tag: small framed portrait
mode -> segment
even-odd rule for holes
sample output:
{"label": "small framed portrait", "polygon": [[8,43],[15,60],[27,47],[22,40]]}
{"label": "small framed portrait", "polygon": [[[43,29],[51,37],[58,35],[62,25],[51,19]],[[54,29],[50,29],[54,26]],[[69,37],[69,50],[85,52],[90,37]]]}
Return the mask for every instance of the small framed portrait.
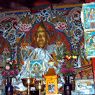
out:
{"label": "small framed portrait", "polygon": [[48,92],[53,93],[55,92],[55,85],[53,84],[49,84],[48,87]]}
{"label": "small framed portrait", "polygon": [[43,73],[43,61],[41,60],[33,60],[31,61],[30,62],[30,66],[31,76],[37,78],[41,78]]}

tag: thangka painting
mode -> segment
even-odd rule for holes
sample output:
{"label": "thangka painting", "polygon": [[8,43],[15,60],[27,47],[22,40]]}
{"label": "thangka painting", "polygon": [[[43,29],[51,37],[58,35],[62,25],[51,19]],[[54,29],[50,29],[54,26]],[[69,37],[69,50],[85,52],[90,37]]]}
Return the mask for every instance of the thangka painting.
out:
{"label": "thangka painting", "polygon": [[94,3],[89,3],[83,4],[82,9],[82,13],[81,17],[82,19],[83,27],[85,31],[90,29],[91,30],[95,29],[95,3],[93,2]]}
{"label": "thangka painting", "polygon": [[91,57],[89,58],[94,57],[95,57],[95,31],[87,31],[89,32],[85,32],[85,45],[86,53],[87,57]]}

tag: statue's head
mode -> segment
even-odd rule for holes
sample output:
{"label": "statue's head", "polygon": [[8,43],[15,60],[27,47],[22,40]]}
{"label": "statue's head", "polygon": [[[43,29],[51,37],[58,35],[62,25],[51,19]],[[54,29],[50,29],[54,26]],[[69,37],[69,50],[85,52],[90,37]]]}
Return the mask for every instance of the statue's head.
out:
{"label": "statue's head", "polygon": [[35,35],[35,42],[37,47],[42,48],[46,47],[48,43],[48,34],[47,34],[45,26],[41,23],[39,26]]}

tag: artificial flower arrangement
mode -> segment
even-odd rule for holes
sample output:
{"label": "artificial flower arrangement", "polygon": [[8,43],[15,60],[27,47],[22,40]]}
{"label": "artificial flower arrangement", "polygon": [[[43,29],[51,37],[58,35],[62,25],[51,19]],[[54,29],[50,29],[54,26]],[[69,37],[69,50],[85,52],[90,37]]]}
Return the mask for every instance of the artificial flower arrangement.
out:
{"label": "artificial flower arrangement", "polygon": [[61,72],[63,75],[64,76],[68,76],[75,75],[76,74],[76,70],[73,65],[72,63],[68,62],[67,63],[63,63],[61,68]]}
{"label": "artificial flower arrangement", "polygon": [[15,77],[19,72],[17,62],[16,64],[15,60],[11,60],[13,61],[7,61],[5,65],[2,69],[2,77],[6,78],[11,77]]}

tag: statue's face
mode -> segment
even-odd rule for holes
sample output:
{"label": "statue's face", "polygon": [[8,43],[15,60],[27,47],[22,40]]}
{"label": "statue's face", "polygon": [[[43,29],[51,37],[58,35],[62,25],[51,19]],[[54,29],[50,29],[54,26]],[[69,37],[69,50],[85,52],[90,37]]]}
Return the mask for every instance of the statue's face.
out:
{"label": "statue's face", "polygon": [[46,33],[43,31],[37,33],[36,43],[39,48],[44,48],[46,44]]}

